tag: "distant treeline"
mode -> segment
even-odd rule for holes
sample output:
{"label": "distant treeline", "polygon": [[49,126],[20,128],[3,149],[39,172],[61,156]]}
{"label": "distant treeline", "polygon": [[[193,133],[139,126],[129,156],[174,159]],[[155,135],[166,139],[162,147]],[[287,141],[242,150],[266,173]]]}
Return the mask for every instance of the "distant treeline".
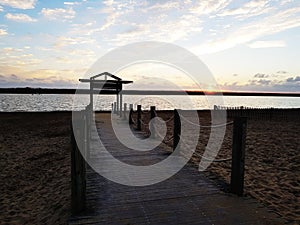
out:
{"label": "distant treeline", "polygon": [[[136,95],[187,95],[185,94],[192,95],[213,95],[236,96],[269,96],[296,97],[300,97],[300,93],[290,92],[291,93],[268,92],[227,92],[229,91],[221,92],[216,92],[194,91],[173,91],[139,90],[123,90],[121,94]],[[48,88],[33,88],[28,87],[24,88],[0,88],[0,94],[76,94],[89,94],[91,90],[87,89],[70,89]],[[94,90],[94,94],[117,94],[117,91],[111,90],[104,90],[98,91]]]}

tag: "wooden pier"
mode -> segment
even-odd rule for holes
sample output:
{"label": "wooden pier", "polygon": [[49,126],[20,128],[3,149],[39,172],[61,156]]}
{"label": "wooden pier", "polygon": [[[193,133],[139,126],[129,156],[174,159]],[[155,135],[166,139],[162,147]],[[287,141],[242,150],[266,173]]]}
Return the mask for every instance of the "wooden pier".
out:
{"label": "wooden pier", "polygon": [[[270,212],[251,198],[239,197],[220,191],[218,187],[203,174],[198,171],[197,168],[188,164],[175,175],[165,181],[153,185],[140,187],[126,186],[112,182],[101,176],[94,171],[87,164],[86,169],[86,209],[80,213],[71,217],[68,224],[122,224],[126,225],[141,224],[230,224],[283,224],[284,222],[277,215]],[[158,162],[168,157],[167,152],[171,150],[163,144],[153,150],[145,152],[135,151],[124,146],[116,138],[110,123],[110,114],[101,113],[96,115],[97,129],[102,142],[112,155],[123,162],[134,165],[150,165]],[[99,157],[95,151],[90,153],[91,160],[95,159]],[[136,132],[136,135],[142,137],[141,133]],[[92,135],[98,135],[94,130]]]}

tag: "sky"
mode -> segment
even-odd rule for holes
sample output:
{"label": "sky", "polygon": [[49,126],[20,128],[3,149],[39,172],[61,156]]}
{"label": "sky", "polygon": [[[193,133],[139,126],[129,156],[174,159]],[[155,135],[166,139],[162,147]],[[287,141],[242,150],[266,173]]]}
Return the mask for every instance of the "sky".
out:
{"label": "sky", "polygon": [[[158,41],[171,43],[184,48],[199,57],[207,66],[213,75],[220,89],[230,91],[263,91],[286,92],[300,92],[300,0],[209,0],[203,1],[181,0],[115,0],[100,1],[92,0],[62,1],[56,0],[0,0],[0,87],[38,87],[73,88],[77,86],[79,78],[84,76],[89,69],[99,58],[114,49],[125,45],[143,41]],[[122,78],[135,80],[146,76],[150,76],[154,73],[181,84],[187,89],[194,89],[193,85],[179,77],[181,72],[164,66],[148,63],[129,67],[119,71]]]}

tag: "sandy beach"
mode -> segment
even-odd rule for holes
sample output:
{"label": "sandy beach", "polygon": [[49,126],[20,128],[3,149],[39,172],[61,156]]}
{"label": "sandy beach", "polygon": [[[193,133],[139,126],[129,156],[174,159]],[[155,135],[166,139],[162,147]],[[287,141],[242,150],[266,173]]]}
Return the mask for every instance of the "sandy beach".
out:
{"label": "sandy beach", "polygon": [[[250,119],[247,126],[245,177],[245,188],[244,186],[245,195],[253,197],[286,220],[288,224],[299,224],[300,222],[300,159],[300,119],[291,121],[287,120],[274,120],[269,121]],[[229,191],[231,164],[230,160],[225,162],[215,162],[210,165],[205,172],[212,180],[213,178],[223,191]],[[198,167],[200,160],[199,156],[203,155],[210,134],[211,128],[200,128],[200,134],[199,141],[196,152],[191,160],[196,167]],[[222,146],[218,154],[217,159],[226,159],[231,157],[232,145],[232,125],[226,126],[226,132]],[[199,111],[200,124],[204,125],[209,125],[210,121],[210,111]],[[167,113],[158,113],[165,121],[170,120],[173,115],[172,111]],[[169,125],[167,136],[164,140],[169,140],[172,134],[173,124],[172,121]],[[171,147],[173,142],[168,142],[167,144]],[[229,123],[234,118],[228,118]]]}
{"label": "sandy beach", "polygon": [[0,176],[0,224],[65,224],[70,214],[70,164],[70,125],[71,113],[61,113],[1,113],[0,116],[0,167],[1,171]]}
{"label": "sandy beach", "polygon": [[[0,224],[66,224],[70,214],[70,127],[71,113],[58,112],[60,113],[0,113],[0,155],[1,159],[0,164],[1,173],[0,184],[0,203],[1,207]],[[288,224],[300,224],[300,198],[300,151],[299,147],[300,121],[275,121],[249,120],[247,132],[245,186],[245,195],[253,197],[286,220]],[[226,186],[229,182],[231,162],[225,162],[213,163],[205,173],[226,191]],[[231,153],[232,126],[227,126],[224,142],[217,158],[229,158]],[[210,128],[205,128],[200,131],[201,140],[197,148],[197,153],[201,155],[209,135]],[[200,117],[201,124],[208,124],[211,115],[207,112],[201,112]],[[172,112],[157,113],[166,120],[172,117]],[[192,159],[196,167],[198,165],[199,157],[195,155]],[[172,123],[169,124],[169,135],[171,135]]]}

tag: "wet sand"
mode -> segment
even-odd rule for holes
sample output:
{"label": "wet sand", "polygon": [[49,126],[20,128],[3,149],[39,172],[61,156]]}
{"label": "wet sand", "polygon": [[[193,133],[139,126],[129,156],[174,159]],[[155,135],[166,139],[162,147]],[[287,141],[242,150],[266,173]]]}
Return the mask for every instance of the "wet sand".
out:
{"label": "wet sand", "polygon": [[[65,224],[70,215],[70,197],[71,193],[70,182],[70,127],[71,113],[0,113],[0,167],[1,171],[0,184],[0,224]],[[255,198],[284,218],[291,224],[300,224],[300,139],[300,121],[264,121],[248,120],[246,152],[245,194]],[[229,184],[231,162],[225,162],[213,163],[205,173],[212,178],[226,190],[226,183]],[[217,158],[227,158],[231,156],[232,126],[228,126],[223,144]],[[205,128],[200,131],[201,140],[196,151],[201,155],[210,133],[210,128]],[[202,112],[200,118],[201,124],[207,124],[210,119],[209,113]],[[172,117],[172,113],[157,113],[166,120]],[[192,160],[197,167],[200,158],[195,155]],[[170,136],[172,129],[172,122],[168,123]]]}

